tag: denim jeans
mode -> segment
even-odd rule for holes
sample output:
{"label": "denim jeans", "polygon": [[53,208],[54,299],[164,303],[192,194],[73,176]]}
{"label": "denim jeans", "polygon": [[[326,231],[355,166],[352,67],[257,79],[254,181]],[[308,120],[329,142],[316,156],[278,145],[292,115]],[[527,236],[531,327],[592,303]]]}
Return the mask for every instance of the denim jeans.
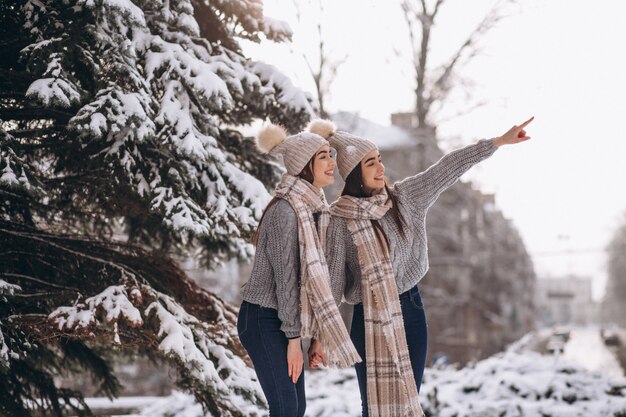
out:
{"label": "denim jeans", "polygon": [[[427,348],[427,326],[423,303],[417,285],[411,289],[399,295],[409,353],[414,377],[419,392],[425,367]],[[355,366],[362,404],[362,417],[368,416],[366,363],[364,317],[363,304],[355,304],[350,335],[357,350],[363,361]]]}
{"label": "denim jeans", "polygon": [[300,376],[296,384],[294,384],[288,374],[287,353],[288,339],[280,329],[281,323],[276,309],[263,307],[244,301],[240,308],[237,325],[239,338],[251,359],[261,386],[269,405],[269,417],[304,417],[306,406],[305,392],[304,371]]}

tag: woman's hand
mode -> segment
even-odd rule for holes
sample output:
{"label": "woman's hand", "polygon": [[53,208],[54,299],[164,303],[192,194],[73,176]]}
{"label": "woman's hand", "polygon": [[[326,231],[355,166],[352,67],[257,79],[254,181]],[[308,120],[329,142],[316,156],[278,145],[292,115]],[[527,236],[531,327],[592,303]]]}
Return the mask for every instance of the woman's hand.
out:
{"label": "woman's hand", "polygon": [[509,144],[514,144],[522,142],[531,138],[526,135],[526,131],[524,129],[527,125],[533,121],[534,116],[518,126],[514,126],[508,131],[503,135],[499,137],[494,140],[494,144],[498,147]]}
{"label": "woman's hand", "polygon": [[294,384],[296,383],[302,372],[304,360],[301,345],[301,341],[300,337],[292,339],[289,339],[288,343],[287,352],[288,372]]}
{"label": "woman's hand", "polygon": [[319,368],[320,361],[324,366],[327,366],[327,359],[320,342],[316,339],[312,339],[311,344],[309,348],[308,353],[309,364],[311,368]]}

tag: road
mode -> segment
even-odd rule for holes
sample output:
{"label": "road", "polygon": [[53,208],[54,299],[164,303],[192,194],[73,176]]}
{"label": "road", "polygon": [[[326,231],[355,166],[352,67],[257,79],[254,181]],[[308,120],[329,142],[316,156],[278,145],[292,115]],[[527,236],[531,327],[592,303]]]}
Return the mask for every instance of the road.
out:
{"label": "road", "polygon": [[624,372],[615,356],[605,345],[602,339],[598,328],[590,327],[584,328],[573,328],[570,334],[570,338],[565,346],[563,354],[563,359],[576,363],[591,371],[600,371],[610,377],[615,378],[624,376]]}

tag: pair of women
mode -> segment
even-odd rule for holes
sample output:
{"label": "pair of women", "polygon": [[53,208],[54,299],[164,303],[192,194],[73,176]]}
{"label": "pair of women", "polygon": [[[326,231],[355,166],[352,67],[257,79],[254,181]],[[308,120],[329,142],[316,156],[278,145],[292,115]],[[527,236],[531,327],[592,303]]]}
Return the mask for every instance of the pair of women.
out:
{"label": "pair of women", "polygon": [[[303,416],[306,407],[301,337],[313,337],[308,354],[312,368],[322,363],[338,366],[355,365],[364,416],[414,417],[423,415],[418,396],[425,364],[427,343],[426,321],[417,283],[428,270],[425,218],[428,209],[442,192],[474,165],[492,155],[499,146],[521,142],[529,139],[523,129],[533,118],[497,137],[449,153],[424,172],[407,178],[391,187],[386,184],[381,156],[373,142],[336,129],[332,122],[316,120],[303,132],[289,137],[281,128],[272,125],[263,129],[257,137],[260,150],[281,156],[287,171],[276,188],[274,198],[265,210],[255,237],[257,250],[251,277],[244,289],[238,322],[239,336],[253,363],[270,408],[270,416]],[[329,208],[321,188],[333,183],[335,164],[345,182],[341,195]],[[337,307],[342,298],[355,305],[350,334],[343,325]],[[336,162],[332,157],[333,148],[337,151]]]}

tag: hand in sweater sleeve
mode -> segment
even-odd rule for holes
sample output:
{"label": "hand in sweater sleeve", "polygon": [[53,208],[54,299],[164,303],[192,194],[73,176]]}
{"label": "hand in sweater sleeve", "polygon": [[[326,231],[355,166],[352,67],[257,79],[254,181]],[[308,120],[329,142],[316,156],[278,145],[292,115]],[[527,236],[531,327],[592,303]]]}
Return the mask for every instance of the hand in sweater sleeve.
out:
{"label": "hand in sweater sleeve", "polygon": [[300,315],[300,277],[299,258],[298,225],[296,213],[287,201],[281,200],[268,210],[263,222],[268,234],[265,249],[268,258],[273,271],[276,287],[278,317],[281,321],[281,329],[285,334],[287,338],[299,337],[301,328]]}
{"label": "hand in sweater sleeve", "polygon": [[452,185],[467,171],[476,164],[491,156],[497,148],[493,139],[482,139],[476,143],[451,152],[445,155],[437,162],[421,173],[408,177],[394,185],[394,190],[400,195],[404,196],[409,204],[422,209],[426,209],[432,205],[443,191]]}
{"label": "hand in sweater sleeve", "polygon": [[344,237],[341,231],[340,222],[335,218],[331,218],[327,231],[326,246],[325,256],[328,264],[332,294],[336,304],[339,305],[341,302],[346,282],[346,246],[342,242]]}

